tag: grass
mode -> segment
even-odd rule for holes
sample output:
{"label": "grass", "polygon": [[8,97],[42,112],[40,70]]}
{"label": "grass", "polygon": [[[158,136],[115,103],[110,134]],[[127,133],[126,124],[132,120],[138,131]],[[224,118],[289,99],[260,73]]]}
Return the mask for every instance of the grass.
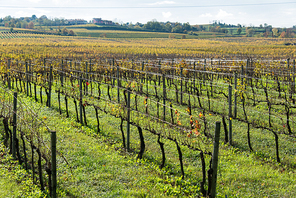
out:
{"label": "grass", "polygon": [[[58,162],[59,194],[62,198],[63,196],[92,197],[156,197],[165,196],[164,191],[160,188],[170,189],[170,184],[160,184],[154,182],[159,180],[159,175],[166,175],[165,171],[161,170],[155,171],[158,166],[151,163],[136,161],[133,152],[130,154],[121,149],[121,144],[112,140],[94,135],[94,131],[86,127],[82,127],[72,119],[66,119],[58,114],[55,110],[34,105],[37,111],[42,112],[42,117],[47,116],[47,121],[49,126],[58,132],[58,150],[66,156],[72,168],[71,172],[68,166],[63,160],[59,159]],[[108,135],[114,133],[117,129],[109,126],[111,122],[114,126],[114,119],[103,116],[102,126],[104,127],[102,133]],[[30,104],[29,106],[33,106],[34,102],[29,98],[24,100]],[[174,177],[172,177],[171,181],[174,181]]]}
{"label": "grass", "polygon": [[[88,30],[84,28],[74,28],[76,29],[72,29],[77,35],[77,36],[90,37],[96,37],[115,38],[165,38],[174,37],[178,39],[181,39],[182,35],[186,36],[186,38],[192,38],[190,39],[197,38],[199,37],[197,36],[190,35],[184,34],[170,33],[150,32],[128,31],[124,30]],[[71,30],[71,26],[70,28],[69,26],[69,30]]]}
{"label": "grass", "polygon": [[[201,167],[198,153],[182,147],[186,176],[184,181],[180,179],[180,171],[178,157],[175,145],[171,142],[164,140],[167,159],[167,166],[163,171],[158,168],[161,159],[159,147],[156,142],[157,137],[144,130],[146,149],[143,162],[136,160],[139,143],[138,133],[135,127],[131,127],[131,142],[132,152],[128,153],[122,148],[119,126],[120,120],[100,112],[101,133],[97,135],[94,108],[86,107],[88,126],[82,126],[76,122],[73,102],[69,100],[70,108],[70,118],[65,118],[65,111],[61,116],[57,111],[57,94],[53,93],[53,108],[48,108],[33,101],[33,99],[22,96],[24,101],[39,112],[40,118],[47,116],[46,122],[50,127],[58,132],[58,149],[68,160],[72,169],[59,157],[58,162],[58,174],[59,196],[64,197],[167,197],[199,196],[197,192],[201,178]],[[292,197],[296,195],[295,187],[295,170],[278,164],[273,160],[272,147],[268,146],[272,140],[272,136],[264,131],[252,130],[252,140],[255,150],[264,148],[264,153],[252,152],[248,151],[246,139],[246,127],[234,122],[234,137],[235,147],[230,147],[221,142],[219,161],[217,197],[254,197]],[[281,146],[281,155],[291,149],[289,160],[295,159],[293,152],[294,145],[292,141],[285,146]],[[220,118],[213,115],[208,117],[212,123]],[[280,145],[283,145],[288,141],[281,137]],[[9,184],[3,189],[10,189]],[[66,105],[62,101],[62,108]]]}
{"label": "grass", "polygon": [[[39,189],[37,185],[34,185],[30,176],[30,173],[26,172],[22,166],[18,165],[18,163],[12,159],[11,155],[9,155],[9,151],[5,148],[4,148],[3,144],[0,144],[0,156],[1,154],[0,163],[0,182],[1,188],[0,193],[0,197],[6,197],[4,198],[13,197],[38,197],[45,196],[45,194]],[[2,140],[2,133],[1,135],[0,134]]]}
{"label": "grass", "polygon": [[[186,39],[201,39],[210,38],[229,37],[229,35],[223,33],[213,32],[193,32],[196,34],[188,34],[176,33],[160,32],[156,32],[142,31],[132,30],[120,29],[120,27],[114,29],[114,30],[106,28],[97,26],[97,25],[88,24],[86,25],[60,26],[62,30],[65,26],[69,30],[73,30],[77,36],[82,37],[92,37],[96,38],[100,37],[107,38],[123,38],[127,39],[140,38],[142,39],[147,38],[167,38],[182,39],[182,36],[185,36]],[[35,29],[14,28],[14,32],[15,31],[30,33],[46,34],[46,32],[51,33],[55,33],[56,26],[53,31],[46,27],[42,27],[42,29],[35,28]],[[3,31],[7,32],[10,31],[10,28],[4,27],[0,28],[0,32]]]}
{"label": "grass", "polygon": [[1,189],[3,190],[0,191],[0,197],[16,197],[21,193],[22,189],[14,179],[12,179],[13,175],[9,172],[7,168],[3,167],[3,164],[1,164],[0,169],[0,185],[6,187]]}

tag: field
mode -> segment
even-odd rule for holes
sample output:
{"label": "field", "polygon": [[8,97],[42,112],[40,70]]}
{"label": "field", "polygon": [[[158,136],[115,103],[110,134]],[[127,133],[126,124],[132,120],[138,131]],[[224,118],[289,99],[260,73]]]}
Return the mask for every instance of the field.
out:
{"label": "field", "polygon": [[[295,43],[295,39],[221,38],[205,39],[169,39],[167,34],[155,33],[154,38],[147,38],[146,32],[138,32],[129,39],[130,32],[121,32],[124,38],[112,38],[116,30],[92,30],[96,36],[88,37],[72,37],[49,35],[14,33],[10,35],[0,33],[0,67],[1,81],[0,94],[1,162],[1,196],[24,197],[51,197],[53,187],[51,134],[55,132],[57,136],[57,197],[205,197],[211,195],[214,177],[212,173],[217,172],[216,197],[296,197],[296,191],[295,104],[295,46],[285,46],[286,43]],[[220,144],[217,169],[212,167],[215,162],[212,158],[217,121],[220,121]],[[13,92],[18,92],[17,127],[13,120]],[[12,130],[16,130],[16,147],[12,141]],[[86,30],[76,27],[75,32],[83,34]],[[95,38],[100,34],[106,34],[105,38]],[[12,149],[16,149],[15,156],[11,157]]]}
{"label": "field", "polygon": [[[59,29],[67,28],[68,31],[73,30],[75,34],[75,36],[82,37],[105,38],[113,39],[116,38],[138,39],[149,38],[160,38],[183,39],[194,39],[217,38],[221,38],[231,36],[224,33],[214,32],[203,32],[205,31],[194,32],[194,34],[177,33],[159,32],[153,32],[145,30],[130,29],[126,27],[116,26],[99,26],[92,24],[88,24],[86,25],[81,25],[61,26],[52,28],[43,26],[33,29],[15,28],[12,30],[15,32],[29,33],[42,34],[58,34]],[[10,32],[10,28],[6,27],[1,27],[0,32]]]}

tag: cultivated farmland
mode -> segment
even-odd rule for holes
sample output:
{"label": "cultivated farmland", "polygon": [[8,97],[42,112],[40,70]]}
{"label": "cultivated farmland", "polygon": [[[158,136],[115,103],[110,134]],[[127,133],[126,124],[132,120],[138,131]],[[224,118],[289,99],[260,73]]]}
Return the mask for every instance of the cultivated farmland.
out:
{"label": "cultivated farmland", "polygon": [[[258,39],[254,38],[194,40],[188,39],[119,39],[76,37],[14,33],[1,33],[0,37],[1,107],[0,111],[3,172],[24,186],[15,193],[33,197],[54,195],[56,178],[58,197],[198,197],[210,195],[215,185],[212,181],[217,177],[216,197],[292,197],[296,195],[295,176],[296,161],[295,134],[295,46],[285,46],[285,43],[295,43],[295,39]],[[220,125],[220,144],[217,169],[213,164],[214,139]],[[8,171],[18,169],[29,175],[27,179],[20,177],[20,173]],[[9,153],[13,154],[20,166],[12,165]],[[17,112],[14,108],[13,97],[17,93]],[[56,134],[56,152],[52,137]],[[54,165],[55,152],[57,170]]]}

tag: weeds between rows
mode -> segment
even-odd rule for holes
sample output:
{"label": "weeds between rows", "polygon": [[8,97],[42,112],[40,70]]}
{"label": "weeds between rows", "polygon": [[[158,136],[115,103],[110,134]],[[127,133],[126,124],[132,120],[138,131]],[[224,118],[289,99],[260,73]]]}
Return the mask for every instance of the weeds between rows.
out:
{"label": "weeds between rows", "polygon": [[[104,85],[100,88],[105,94],[101,94],[106,96],[106,95],[110,98],[115,98],[114,100],[116,100],[116,89],[114,91],[114,87],[112,90],[111,84],[107,84],[107,83]],[[211,118],[216,119],[216,115],[211,114],[211,113],[207,115],[208,114],[203,113],[203,116],[205,116],[205,114],[210,121]],[[158,105],[152,105],[152,103],[150,101],[149,107],[150,109],[157,106]],[[151,112],[155,112],[153,113],[157,118],[157,108],[153,108],[155,109]],[[155,90],[153,86],[148,85],[148,91],[149,89],[151,94],[151,89],[152,87],[152,90]],[[272,139],[272,137],[271,136],[267,142],[267,145],[271,143],[270,142]],[[208,101],[205,100],[203,104],[202,102],[202,106],[204,106],[206,105]],[[112,107],[108,107],[108,112],[112,112]],[[104,107],[107,106],[103,104],[107,102],[103,102],[99,105]],[[122,94],[122,96],[121,101],[124,101],[124,94]],[[187,108],[185,108],[189,106],[185,105],[184,109],[183,111],[187,112],[184,110],[188,109]],[[61,113],[61,103],[58,108]],[[138,89],[139,91],[140,87],[136,87],[136,91]],[[260,135],[263,135],[261,134],[256,137],[261,138]],[[110,75],[106,75],[106,77],[111,77]],[[193,113],[196,115],[199,113],[197,112]],[[145,106],[141,109],[145,110]],[[178,104],[176,103],[174,103],[174,106]],[[261,155],[261,152],[259,152],[259,155]],[[108,94],[109,92],[110,96],[108,96]],[[211,131],[209,128],[208,131]],[[155,93],[156,95],[157,97],[157,93]],[[145,101],[145,97],[144,100],[142,101]],[[177,108],[181,108],[181,105],[180,107]],[[60,85],[59,82],[58,85]],[[180,89],[180,88],[181,87],[177,88]],[[134,109],[136,109],[135,106]],[[106,111],[106,110],[107,109],[103,110]],[[183,122],[182,119],[181,122]],[[240,124],[237,125],[240,126]],[[262,155],[263,157],[265,156],[263,155]],[[97,92],[98,94],[98,89]],[[58,94],[59,96],[59,91]],[[149,100],[152,101],[151,99]],[[86,80],[88,80],[87,78]],[[150,86],[151,88],[149,88]],[[58,101],[60,101],[59,99]],[[90,99],[89,101],[91,101]],[[86,106],[88,106],[87,104]],[[215,106],[214,104],[213,106]],[[168,113],[170,113],[169,111]],[[283,137],[285,137],[284,135]],[[291,141],[293,141],[292,139]],[[264,148],[263,150],[265,150]],[[156,86],[156,83],[155,84]],[[112,95],[114,96],[111,96]],[[144,102],[143,103],[144,105]],[[140,107],[139,108],[140,110]],[[94,114],[95,116],[95,113]],[[218,117],[219,119],[219,116]],[[293,156],[292,157],[293,159]]]}

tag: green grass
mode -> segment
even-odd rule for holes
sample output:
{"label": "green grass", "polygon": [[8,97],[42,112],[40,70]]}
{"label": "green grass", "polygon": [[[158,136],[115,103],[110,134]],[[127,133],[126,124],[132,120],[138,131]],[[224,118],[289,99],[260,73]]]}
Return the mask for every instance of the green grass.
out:
{"label": "green grass", "polygon": [[124,27],[110,26],[99,26],[91,24],[90,24],[85,25],[62,26],[61,29],[65,27],[69,30],[73,30],[77,36],[90,37],[96,37],[117,38],[166,38],[173,37],[177,39],[181,39],[183,35],[184,36],[188,39],[210,38],[217,37],[221,37],[230,36],[225,34],[216,32],[196,32],[195,31],[196,35],[185,34],[179,33],[157,32],[151,32],[143,30],[140,31],[138,30],[129,29]]}
{"label": "green grass", "polygon": [[[82,127],[72,119],[66,119],[58,114],[55,110],[35,105],[36,110],[40,113],[41,118],[44,116],[48,117],[47,121],[50,128],[57,131],[58,141],[58,149],[69,161],[72,168],[73,176],[67,164],[61,159],[58,160],[59,196],[98,197],[156,197],[165,196],[163,189],[170,189],[170,184],[156,182],[166,175],[174,182],[174,178],[179,179],[179,176],[170,176],[171,172],[165,173],[167,171],[157,170],[157,166],[149,162],[140,162],[135,160],[136,155],[132,152],[130,154],[121,149],[121,144],[109,138],[118,130],[118,127],[112,127],[117,121],[105,115],[101,115],[103,133],[105,136],[98,137],[94,135],[94,131],[86,127]],[[23,99],[31,105],[32,107],[35,103],[30,99]],[[192,188],[196,191],[197,187],[195,184]],[[177,189],[175,192],[170,193],[180,193]],[[131,143],[138,142],[134,140]],[[135,149],[133,145],[131,149]],[[57,99],[55,94],[54,99]],[[179,171],[174,171],[175,174]]]}
{"label": "green grass", "polygon": [[[214,38],[225,37],[229,37],[232,35],[216,32],[205,32],[201,31],[195,32],[194,31],[195,35],[185,34],[179,33],[157,32],[151,32],[143,30],[134,30],[119,26],[120,27],[114,26],[100,26],[92,24],[88,24],[84,25],[60,26],[61,31],[65,26],[69,30],[73,30],[77,36],[82,37],[92,37],[96,38],[100,37],[111,38],[142,38],[140,39],[149,38],[167,38],[172,37],[176,39],[181,39],[183,35],[188,39],[197,39]],[[56,33],[56,29],[59,27],[53,27],[53,30],[51,30],[47,27],[43,26],[40,30],[38,26],[34,29],[14,28],[14,31],[29,33],[45,34],[48,33]],[[0,28],[0,32],[5,32],[10,31],[11,28],[3,27]]]}
{"label": "green grass", "polygon": [[[67,164],[59,157],[58,162],[58,174],[59,196],[64,197],[170,197],[198,196],[199,183],[201,179],[201,167],[199,154],[181,146],[184,158],[185,180],[180,180],[180,169],[176,147],[172,142],[164,140],[167,160],[166,167],[163,171],[158,168],[161,158],[159,147],[156,142],[158,138],[147,131],[143,131],[146,145],[146,149],[143,161],[137,161],[136,156],[139,146],[139,139],[136,127],[131,127],[131,144],[132,152],[128,153],[122,148],[120,131],[119,126],[120,120],[100,112],[101,133],[96,136],[96,121],[94,109],[86,106],[88,126],[82,126],[76,122],[73,101],[69,99],[70,111],[70,118],[65,118],[65,105],[62,99],[63,115],[58,114],[57,94],[53,93],[53,108],[48,108],[33,101],[33,99],[22,96],[25,102],[39,112],[39,117],[47,116],[46,122],[50,128],[57,131],[58,141],[58,149],[68,160],[72,169],[72,173]],[[272,144],[272,135],[260,130],[252,130],[252,141],[255,149],[264,152],[248,152],[246,137],[246,125],[234,122],[234,137],[235,147],[233,148],[221,143],[219,158],[217,193],[218,197],[259,197],[295,197],[296,182],[295,169],[278,164],[273,160],[274,156]],[[290,160],[295,162],[295,153],[291,152],[286,155],[287,150],[293,149],[294,145],[289,138],[285,139],[283,134],[280,144],[281,154]],[[213,123],[221,118],[214,115],[208,116],[209,122]]]}
{"label": "green grass", "polygon": [[[131,28],[124,26],[120,26],[110,25],[112,26],[104,25],[87,24],[83,25],[59,26],[61,30],[65,27],[69,30],[73,30],[77,36],[84,37],[92,37],[99,38],[97,37],[116,38],[169,38],[169,36],[173,36],[177,39],[181,39],[183,35],[186,36],[186,39],[201,39],[214,38],[237,37],[246,37],[246,29],[242,27],[242,31],[240,35],[237,34],[237,28],[229,27],[225,27],[230,32],[226,33],[218,32],[200,31],[196,31],[194,35],[188,34],[177,33],[159,32],[151,32],[147,30],[143,29],[137,29]],[[35,26],[35,29],[14,28],[15,31],[19,31],[29,33],[45,34],[50,33],[56,33],[58,26],[51,27],[53,30],[46,26]],[[265,29],[258,29],[253,30],[255,31],[253,37],[259,36],[260,33],[265,32]],[[0,27],[0,32],[5,31],[10,31],[10,27]],[[230,30],[233,30],[231,35]]]}
{"label": "green grass", "polygon": [[21,195],[22,189],[20,185],[19,186],[15,179],[13,179],[13,174],[9,172],[8,168],[4,167],[4,166],[1,162],[0,171],[0,185],[3,187],[0,192],[0,197],[17,197],[20,193]]}
{"label": "green grass", "polygon": [[[0,182],[1,188],[0,193],[0,197],[6,197],[4,198],[13,197],[42,197],[47,195],[41,191],[38,187],[38,186],[33,184],[32,180],[29,173],[21,166],[15,161],[11,159],[13,158],[9,155],[8,150],[4,148],[3,144],[0,144]],[[2,136],[0,135],[0,136],[2,140]],[[1,129],[3,127],[1,126],[0,126]]]}
{"label": "green grass", "polygon": [[[90,37],[97,37],[116,38],[169,38],[170,35],[175,37],[175,38],[179,39],[184,35],[187,37],[185,38],[198,38],[198,36],[188,35],[184,34],[168,33],[152,32],[142,32],[136,31],[116,30],[91,30],[75,28],[76,29],[72,29],[75,33],[77,36]],[[70,26],[69,29],[70,30],[71,30]]]}

